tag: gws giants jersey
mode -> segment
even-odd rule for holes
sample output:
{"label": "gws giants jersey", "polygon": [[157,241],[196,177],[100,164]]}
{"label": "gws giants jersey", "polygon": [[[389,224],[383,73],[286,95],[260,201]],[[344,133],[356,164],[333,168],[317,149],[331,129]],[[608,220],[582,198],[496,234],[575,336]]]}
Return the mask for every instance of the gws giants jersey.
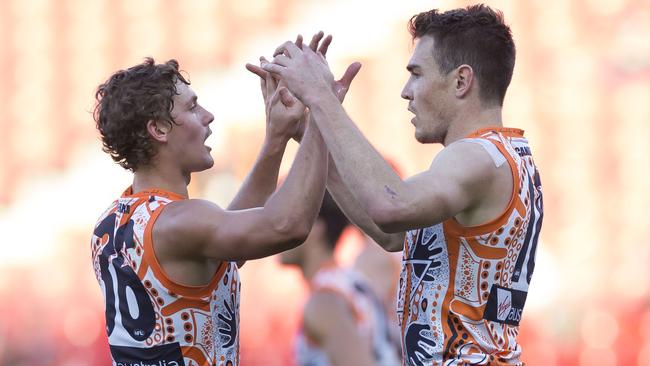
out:
{"label": "gws giants jersey", "polygon": [[496,165],[509,164],[513,175],[513,192],[507,209],[496,219],[481,226],[463,227],[453,218],[434,226],[406,232],[397,309],[401,328],[405,365],[520,365],[521,348],[516,340],[520,320],[535,263],[535,254],[543,216],[541,183],[528,143],[520,129],[492,128],[477,131],[462,141],[481,144],[491,155]]}
{"label": "gws giants jersey", "polygon": [[152,233],[153,225],[166,204],[184,197],[158,189],[134,193],[129,188],[100,218],[93,233],[91,245],[94,271],[105,298],[106,331],[114,366],[209,366],[237,366],[239,356],[239,301],[240,285],[236,263],[222,262],[210,283],[202,287],[188,286],[176,283],[167,277],[159,264],[153,250]]}
{"label": "gws giants jersey", "polygon": [[[346,269],[332,265],[318,271],[311,281],[311,292],[328,291],[342,297],[351,308],[358,328],[364,338],[370,339],[375,363],[378,366],[394,366],[399,365],[398,351],[390,340],[389,326],[386,314],[379,300],[365,281],[358,273],[351,269]],[[295,343],[295,355],[297,366],[328,366],[332,365],[326,353],[311,341],[301,329]]]}

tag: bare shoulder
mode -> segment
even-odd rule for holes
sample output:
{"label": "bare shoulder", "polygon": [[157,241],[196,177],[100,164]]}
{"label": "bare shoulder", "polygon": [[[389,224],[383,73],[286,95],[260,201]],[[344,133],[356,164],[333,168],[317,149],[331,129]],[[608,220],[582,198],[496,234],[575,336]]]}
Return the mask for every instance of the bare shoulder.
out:
{"label": "bare shoulder", "polygon": [[465,204],[459,206],[454,215],[458,221],[467,226],[475,226],[493,220],[504,212],[512,196],[513,176],[510,166],[502,155],[494,155],[480,144],[467,141],[459,141],[448,146],[441,154],[441,159],[432,163],[432,169],[439,169],[445,171],[453,177],[459,188],[459,193],[457,197],[463,198]]}
{"label": "bare shoulder", "polygon": [[[207,200],[195,199],[189,199],[169,203],[160,214],[153,228],[153,234],[155,239],[157,251],[165,252],[172,251],[177,255],[182,253],[190,254],[194,252],[197,247],[203,244],[206,239],[206,234],[213,230],[215,225],[219,223],[219,217],[225,212],[219,206]],[[176,245],[180,243],[184,245]]]}
{"label": "bare shoulder", "polygon": [[177,231],[187,231],[199,228],[224,212],[218,205],[209,201],[200,199],[189,199],[187,200],[177,201],[169,203],[160,214],[156,224],[158,231],[163,231],[167,234],[172,234]]}
{"label": "bare shoulder", "polygon": [[488,177],[496,173],[497,169],[493,159],[483,146],[478,144],[466,141],[458,141],[443,148],[431,164],[430,170],[439,170],[456,172],[463,176],[472,177]]}

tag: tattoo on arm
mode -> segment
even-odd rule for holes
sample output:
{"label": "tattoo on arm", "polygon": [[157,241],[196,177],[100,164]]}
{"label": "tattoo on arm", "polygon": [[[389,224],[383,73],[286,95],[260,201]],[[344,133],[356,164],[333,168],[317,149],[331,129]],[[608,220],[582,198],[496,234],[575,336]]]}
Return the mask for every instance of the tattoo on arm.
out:
{"label": "tattoo on arm", "polygon": [[385,189],[386,193],[388,193],[393,199],[397,197],[397,193],[390,188],[389,186],[385,185]]}

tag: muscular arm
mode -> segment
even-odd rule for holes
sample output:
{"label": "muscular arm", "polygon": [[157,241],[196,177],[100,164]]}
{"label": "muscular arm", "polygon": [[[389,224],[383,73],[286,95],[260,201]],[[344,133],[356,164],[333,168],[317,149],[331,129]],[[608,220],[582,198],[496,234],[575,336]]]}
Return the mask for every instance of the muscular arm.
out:
{"label": "muscular arm", "polygon": [[360,211],[364,212],[372,224],[366,224],[370,227],[377,226],[382,232],[389,228],[387,223],[383,220],[387,207],[406,200],[408,194],[405,184],[363,135],[331,93],[326,94],[321,103],[311,103],[310,111],[317,125],[321,128],[331,156],[337,169],[334,174],[330,173],[331,181],[345,182],[344,186],[348,189],[359,205]]}
{"label": "muscular arm", "polygon": [[360,333],[350,306],[341,296],[328,292],[323,291],[314,293],[310,298],[304,309],[303,320],[305,333],[326,353],[331,364],[335,366],[345,366],[349,365],[362,366],[374,365],[371,344],[371,340]]}
{"label": "muscular arm", "polygon": [[280,138],[272,138],[267,137],[252,169],[249,173],[237,194],[227,208],[229,210],[237,210],[255,207],[261,207],[275,190],[278,178],[278,174],[282,159],[288,140]]}
{"label": "muscular arm", "polygon": [[501,187],[495,187],[496,175],[510,174],[508,166],[497,169],[486,152],[479,146],[469,143],[452,144],[443,150],[434,161],[429,170],[403,182],[372,146],[345,112],[331,88],[333,76],[322,57],[307,47],[300,48],[288,41],[278,48],[281,54],[274,59],[274,63],[265,65],[265,70],[281,77],[293,94],[309,107],[311,115],[320,129],[332,157],[345,184],[374,222],[385,232],[396,232],[429,226],[443,221],[471,208],[477,208],[485,197],[494,198]]}
{"label": "muscular arm", "polygon": [[[382,231],[368,215],[361,206],[356,198],[346,186],[340,175],[332,157],[328,154],[328,174],[326,187],[342,211],[350,221],[370,237],[380,246],[387,251],[401,251],[403,247],[405,232],[389,233]],[[307,118],[311,119],[311,115],[307,113]],[[341,100],[344,96],[337,96]],[[310,123],[316,124],[315,120]]]}
{"label": "muscular arm", "polygon": [[[326,186],[328,190],[341,210],[349,220],[366,234],[372,238],[374,242],[381,246],[384,250],[392,252],[403,250],[405,232],[387,233],[381,230],[365,211],[351,191],[347,188],[338,171],[331,155],[328,154],[328,173]],[[316,124],[313,120],[311,123]]]}
{"label": "muscular arm", "polygon": [[233,261],[259,258],[267,256],[295,247],[305,240],[316,217],[324,192],[324,184],[327,172],[327,152],[318,128],[310,126],[307,130],[290,171],[284,183],[267,201],[262,207],[236,211],[223,210],[214,204],[203,200],[189,200],[174,202],[168,205],[159,218],[154,231],[155,240],[163,240],[166,244],[158,254],[176,258],[208,258]]}
{"label": "muscular arm", "polygon": [[[263,206],[266,201],[276,188],[279,170],[283,156],[288,140],[281,138],[267,135],[256,161],[237,194],[226,209],[231,210],[238,210]],[[245,264],[245,260],[241,260],[237,264],[240,268]]]}
{"label": "muscular arm", "polygon": [[[404,236],[404,232],[392,233],[386,233],[381,230],[368,215],[361,206],[356,198],[346,186],[339,173],[333,160],[330,155],[328,170],[327,189],[333,197],[348,219],[368,235],[383,248],[388,251],[399,251],[403,248]],[[341,104],[343,103],[351,84],[361,67],[361,63],[355,62],[348,66],[341,79],[333,81],[331,88],[332,91]],[[319,32],[312,39],[309,48],[314,51],[318,50],[324,59],[332,38],[331,36],[326,37],[319,48],[319,44],[323,33]],[[311,118],[310,113],[307,118]]]}
{"label": "muscular arm", "polygon": [[247,64],[246,68],[260,77],[262,96],[264,100],[266,117],[266,130],[265,139],[261,150],[254,165],[228,209],[233,210],[263,206],[266,201],[276,188],[279,170],[287,142],[291,139],[299,125],[299,120],[303,117],[304,106],[283,87],[279,87],[276,81],[256,65]]}
{"label": "muscular arm", "polygon": [[323,136],[342,179],[371,219],[384,232],[396,232],[425,227],[444,221],[478,204],[483,197],[490,192],[497,171],[488,154],[478,145],[469,143],[459,143],[450,145],[439,154],[428,170],[405,181],[401,180],[388,164],[372,146],[332,96],[310,106],[314,119],[323,132]]}
{"label": "muscular arm", "polygon": [[357,226],[385,250],[390,251],[399,251],[403,249],[404,238],[405,232],[387,233],[381,230],[365,211],[356,198],[345,185],[340,175],[332,157],[330,156],[329,161],[327,185],[328,190],[348,219]]}
{"label": "muscular arm", "polygon": [[[276,188],[279,170],[287,143],[298,125],[304,106],[288,93],[286,89],[280,90],[276,82],[266,73],[261,79],[261,90],[265,105],[266,119],[266,132],[264,142],[256,161],[237,194],[228,207],[228,210],[237,210],[263,206],[266,201]],[[262,70],[252,65],[247,65],[248,70]],[[242,260],[238,262],[238,266],[242,267],[246,261]]]}

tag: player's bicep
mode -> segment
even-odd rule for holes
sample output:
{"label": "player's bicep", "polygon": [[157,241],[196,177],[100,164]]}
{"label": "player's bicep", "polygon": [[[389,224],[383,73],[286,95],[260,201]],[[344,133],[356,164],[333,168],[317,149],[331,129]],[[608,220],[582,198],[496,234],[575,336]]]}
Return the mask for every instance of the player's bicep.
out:
{"label": "player's bicep", "polygon": [[407,180],[406,184],[410,195],[409,200],[409,209],[405,210],[406,220],[412,224],[412,228],[429,226],[446,220],[480,203],[495,176],[496,169],[489,155],[478,145],[460,142],[457,146],[451,145],[440,153],[428,170]]}
{"label": "player's bicep", "polygon": [[164,235],[178,255],[210,258],[230,261],[260,258],[274,253],[281,249],[283,244],[290,244],[294,236],[290,233],[278,226],[262,208],[254,208],[245,210],[231,211],[224,210],[217,205],[205,200],[187,200],[170,204],[160,217],[160,236]]}
{"label": "player's bicep", "polygon": [[292,228],[285,227],[272,218],[262,207],[232,211],[223,211],[219,222],[211,233],[209,240],[204,247],[204,252],[207,257],[227,256],[229,260],[245,260],[261,258],[289,249],[301,241],[301,235],[291,231]]}

